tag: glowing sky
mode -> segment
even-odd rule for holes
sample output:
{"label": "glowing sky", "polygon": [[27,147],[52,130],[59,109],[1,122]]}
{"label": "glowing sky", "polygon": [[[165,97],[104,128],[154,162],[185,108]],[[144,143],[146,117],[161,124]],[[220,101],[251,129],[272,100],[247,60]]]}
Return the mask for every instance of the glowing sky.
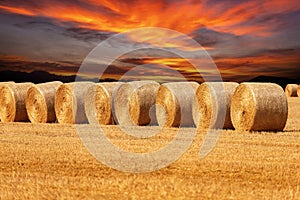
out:
{"label": "glowing sky", "polygon": [[[9,70],[29,72],[39,70],[62,75],[76,74],[79,66],[91,50],[100,42],[117,33],[143,27],[160,27],[175,30],[188,35],[201,44],[213,58],[222,75],[223,79],[235,81],[247,80],[257,76],[274,76],[292,78],[300,78],[300,5],[299,0],[248,0],[184,0],[158,0],[154,1],[136,0],[67,0],[63,1],[57,0],[0,0],[0,71]],[[136,65],[144,65],[129,75],[165,80],[172,80],[174,70],[178,71],[185,77],[192,80],[198,78],[189,63],[179,57],[162,52],[155,57],[147,51],[131,53],[115,61],[106,72],[106,77],[118,79]],[[131,38],[134,42],[154,36],[147,32]],[[175,44],[166,43],[160,40],[161,45],[170,48],[178,48]],[[178,44],[190,48],[189,44],[179,40]],[[163,65],[168,65],[173,71],[164,67]],[[165,37],[158,34],[157,39]]]}

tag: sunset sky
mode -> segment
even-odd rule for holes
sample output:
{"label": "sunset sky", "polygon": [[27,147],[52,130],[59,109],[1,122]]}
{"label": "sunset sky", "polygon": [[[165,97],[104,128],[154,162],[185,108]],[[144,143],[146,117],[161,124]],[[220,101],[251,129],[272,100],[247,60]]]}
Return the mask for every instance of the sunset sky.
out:
{"label": "sunset sky", "polygon": [[[81,64],[88,54],[101,42],[114,35],[137,28],[150,27],[159,27],[174,30],[193,38],[208,52],[217,66],[224,80],[231,81],[244,81],[259,76],[271,76],[300,79],[300,5],[299,0],[200,0],[158,0],[154,1],[136,0],[41,0],[0,0],[0,71],[21,71],[25,72],[44,71],[59,75],[72,75],[76,74]],[[128,72],[128,77],[136,77],[161,80],[179,80],[176,74],[179,73],[189,80],[199,80],[199,76],[188,61],[180,56],[161,51],[145,50],[129,52],[111,64],[105,72],[105,77],[119,79]],[[189,43],[179,39],[175,44],[166,43],[164,37],[173,37],[166,33],[152,33],[146,31],[131,37],[132,42],[149,41],[144,38],[152,37],[159,41],[161,46],[171,49],[176,49],[178,44],[187,49],[192,49]],[[84,75],[93,78],[93,72]],[[103,66],[95,66],[94,71]],[[203,68],[203,73],[207,72]]]}

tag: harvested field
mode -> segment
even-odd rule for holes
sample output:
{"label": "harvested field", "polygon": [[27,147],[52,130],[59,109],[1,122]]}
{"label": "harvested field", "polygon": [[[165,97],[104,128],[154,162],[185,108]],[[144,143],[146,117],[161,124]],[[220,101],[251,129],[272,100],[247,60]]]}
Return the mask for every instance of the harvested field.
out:
{"label": "harvested field", "polygon": [[[142,174],[133,174],[116,171],[100,163],[91,156],[79,139],[74,125],[49,124],[11,123],[0,123],[0,199],[25,198],[33,198],[60,199],[65,197],[83,199],[81,198],[106,199],[239,199],[300,199],[300,98],[288,98],[289,112],[287,124],[283,132],[239,132],[232,130],[223,130],[216,146],[208,156],[202,159],[198,157],[201,144],[205,135],[205,131],[199,130],[191,148],[177,161],[168,167],[158,171]],[[138,152],[145,152],[160,148],[170,141],[178,128],[166,128],[157,136],[147,139],[134,139],[130,136],[123,136],[119,126],[101,126],[112,142],[127,150]],[[159,131],[159,127],[138,127],[142,130],[155,129]],[[187,135],[196,129],[185,128]],[[92,125],[82,125],[88,130]]]}

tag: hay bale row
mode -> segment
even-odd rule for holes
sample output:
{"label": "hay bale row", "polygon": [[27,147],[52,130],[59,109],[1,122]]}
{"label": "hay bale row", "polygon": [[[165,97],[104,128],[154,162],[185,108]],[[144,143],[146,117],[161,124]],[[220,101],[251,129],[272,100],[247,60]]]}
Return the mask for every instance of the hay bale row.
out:
{"label": "hay bale row", "polygon": [[76,82],[63,84],[58,81],[35,85],[31,83],[0,83],[0,118],[2,122],[25,121],[29,120],[34,123],[46,123],[58,121],[60,123],[70,123],[115,124],[127,126],[136,125],[158,125],[167,127],[196,126],[201,129],[220,128],[254,131],[271,130],[276,131],[283,130],[287,119],[287,94],[294,95],[295,85],[287,85],[285,94],[280,86],[270,83],[244,83],[240,85],[232,82],[207,82],[200,85],[195,82],[181,82],[167,83],[160,85],[154,81],[135,81],[127,83],[108,83]]}
{"label": "hay bale row", "polygon": [[[196,92],[194,95],[191,89],[188,93],[188,87],[182,83],[168,83],[160,86],[156,100],[157,108],[156,114],[159,125],[172,127],[185,126],[193,126],[194,124],[201,129],[206,129],[210,128],[217,129],[223,128],[228,129],[234,128],[241,131],[282,131],[286,125],[288,111],[287,106],[287,100],[283,90],[279,85],[271,83],[244,83],[240,85],[236,83],[229,82],[221,83],[206,82],[198,86],[196,85],[192,86]],[[192,101],[192,96],[195,99]],[[192,125],[191,121],[195,122]],[[184,84],[191,84],[190,82]]]}

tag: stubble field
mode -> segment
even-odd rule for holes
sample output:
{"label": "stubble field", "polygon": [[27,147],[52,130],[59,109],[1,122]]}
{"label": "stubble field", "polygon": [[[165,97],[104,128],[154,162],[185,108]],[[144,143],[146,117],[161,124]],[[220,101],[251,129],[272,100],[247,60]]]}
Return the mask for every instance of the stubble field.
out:
{"label": "stubble field", "polygon": [[[0,199],[10,199],[14,198],[25,199],[66,199],[70,198],[117,199],[300,199],[300,98],[289,98],[289,117],[284,132],[255,132],[251,133],[228,130],[222,131],[219,141],[211,153],[201,160],[198,155],[203,140],[206,133],[204,130],[198,130],[197,135],[190,149],[178,160],[166,168],[151,173],[135,174],[120,172],[104,165],[97,161],[87,150],[82,143],[73,125],[18,123],[0,123]],[[113,143],[129,151],[140,152],[147,152],[163,147],[177,132],[177,128],[164,129],[156,136],[147,140],[137,139],[124,135],[118,126],[103,126],[102,128]],[[139,127],[143,131],[160,129],[157,127]],[[195,130],[186,127],[186,134]],[[79,125],[89,129],[91,125]]]}

